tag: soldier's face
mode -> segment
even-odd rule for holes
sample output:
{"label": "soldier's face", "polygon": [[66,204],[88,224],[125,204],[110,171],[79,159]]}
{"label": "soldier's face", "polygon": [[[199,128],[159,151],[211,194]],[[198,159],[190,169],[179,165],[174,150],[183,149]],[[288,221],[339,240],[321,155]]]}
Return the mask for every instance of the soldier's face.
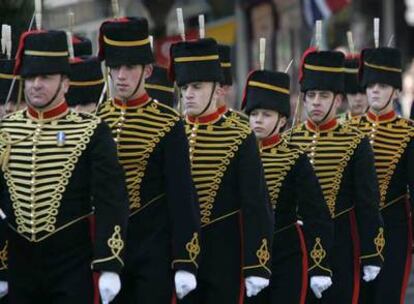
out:
{"label": "soldier's face", "polygon": [[[133,99],[143,95],[145,91],[144,86],[145,82],[145,78],[150,77],[152,70],[152,66],[148,65],[144,67],[145,66],[139,65],[122,65],[117,67],[112,67],[110,70],[110,74],[114,84],[116,92],[116,96],[121,99]],[[139,84],[141,77],[142,77],[141,83]],[[138,84],[140,86],[137,88]]]}
{"label": "soldier's face", "polygon": [[392,86],[385,84],[372,84],[367,87],[366,92],[367,92],[368,102],[371,108],[375,111],[387,111],[392,109],[393,105],[392,100],[398,97],[398,90],[395,90]]}
{"label": "soldier's face", "polygon": [[54,74],[52,75],[42,75],[26,78],[24,82],[25,88],[26,101],[30,103],[30,105],[36,108],[42,108],[46,106],[52,106],[64,100],[64,95],[67,91],[69,86],[69,82],[67,78],[59,74]]}
{"label": "soldier's face", "polygon": [[305,107],[308,117],[315,123],[323,123],[333,119],[336,115],[337,108],[340,106],[342,99],[342,95],[336,94],[330,91],[310,90],[305,93],[304,102]]}
{"label": "soldier's face", "polygon": [[356,93],[358,94],[348,94],[346,95],[350,110],[353,115],[360,115],[364,114],[368,106],[368,100],[366,94],[360,93]]}
{"label": "soldier's face", "polygon": [[250,114],[249,119],[251,128],[254,132],[257,138],[261,140],[271,136],[279,133],[280,128],[284,126],[286,122],[286,118],[281,116],[278,112],[272,110],[262,109],[254,109]]}
{"label": "soldier's face", "polygon": [[[218,92],[221,92],[218,83],[213,91],[214,83],[210,82],[194,82],[181,86],[181,93],[185,111],[185,115],[196,116],[208,114],[216,110],[217,106],[217,97],[221,94]],[[211,103],[209,103],[211,97]]]}

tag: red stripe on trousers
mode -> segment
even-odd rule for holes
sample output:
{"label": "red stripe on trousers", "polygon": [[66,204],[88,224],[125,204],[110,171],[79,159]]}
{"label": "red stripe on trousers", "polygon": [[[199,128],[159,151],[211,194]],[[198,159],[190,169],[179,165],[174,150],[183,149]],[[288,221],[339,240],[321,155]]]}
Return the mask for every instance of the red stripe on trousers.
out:
{"label": "red stripe on trousers", "polygon": [[93,272],[93,284],[94,294],[93,303],[95,304],[99,304],[100,302],[100,296],[98,283],[99,281],[100,274],[96,272]]}
{"label": "red stripe on trousers", "polygon": [[411,268],[412,260],[412,247],[413,243],[412,240],[413,236],[412,225],[412,217],[410,205],[408,198],[407,198],[405,202],[406,213],[407,217],[408,228],[407,253],[403,281],[401,289],[400,302],[400,304],[404,304],[405,302],[405,296],[408,285]]}
{"label": "red stripe on trousers", "polygon": [[353,248],[354,272],[354,280],[353,289],[352,304],[357,304],[358,302],[359,295],[360,289],[360,241],[357,228],[357,223],[356,219],[355,212],[354,210],[351,210],[349,214],[350,219],[351,231],[351,235],[353,244]]}
{"label": "red stripe on trousers", "polygon": [[301,251],[302,253],[302,283],[300,300],[299,304],[305,304],[306,296],[307,296],[308,284],[308,257],[306,244],[302,229],[299,224],[296,224],[295,227],[297,231],[299,238]]}

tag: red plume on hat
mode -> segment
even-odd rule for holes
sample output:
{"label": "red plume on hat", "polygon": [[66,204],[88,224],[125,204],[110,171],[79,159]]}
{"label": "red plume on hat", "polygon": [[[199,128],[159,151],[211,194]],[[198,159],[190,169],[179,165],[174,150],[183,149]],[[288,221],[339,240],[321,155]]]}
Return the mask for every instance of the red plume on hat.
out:
{"label": "red plume on hat", "polygon": [[315,47],[311,47],[306,50],[305,51],[302,56],[299,67],[299,83],[301,83],[303,78],[304,73],[303,72],[306,58],[309,54],[318,52],[318,49]]}
{"label": "red plume on hat", "polygon": [[22,60],[24,55],[25,43],[26,39],[28,36],[46,32],[45,30],[30,30],[32,31],[27,31],[25,32],[20,36],[18,50],[17,49],[15,60],[16,60],[14,69],[13,74],[15,75],[19,75],[22,63]]}
{"label": "red plume on hat", "polygon": [[98,57],[100,61],[104,61],[105,60],[105,56],[104,47],[105,49],[104,42],[104,36],[103,29],[106,24],[111,23],[120,22],[118,23],[125,22],[129,22],[129,20],[127,17],[123,17],[121,18],[116,18],[107,20],[102,23],[99,30],[98,47],[99,47],[98,54],[97,58]]}

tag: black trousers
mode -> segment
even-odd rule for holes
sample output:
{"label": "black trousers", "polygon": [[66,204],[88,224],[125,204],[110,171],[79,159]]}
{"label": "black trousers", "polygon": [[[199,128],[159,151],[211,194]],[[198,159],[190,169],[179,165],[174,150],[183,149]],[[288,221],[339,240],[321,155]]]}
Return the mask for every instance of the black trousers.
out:
{"label": "black trousers", "polygon": [[173,277],[174,274],[171,268],[171,237],[168,230],[167,221],[162,220],[155,215],[151,218],[159,224],[156,231],[148,231],[147,227],[142,223],[140,216],[134,216],[130,218],[128,230],[126,254],[125,259],[125,266],[121,275],[121,290],[119,294],[111,304],[168,304],[172,302],[174,286]]}
{"label": "black trousers", "polygon": [[274,234],[272,268],[272,275],[270,281],[270,285],[262,291],[256,296],[251,298],[245,297],[245,304],[279,304],[283,303],[296,304],[304,304],[306,296],[308,282],[307,267],[307,255],[306,246],[302,230],[300,226],[296,224],[287,229]]}
{"label": "black trousers", "polygon": [[90,266],[92,259],[92,245],[88,234],[89,228],[87,220],[75,224],[38,243],[31,243],[10,230],[9,235],[9,268],[8,272],[9,286],[8,304],[74,304],[93,304],[97,296],[93,282],[93,273]]}
{"label": "black trousers", "polygon": [[384,234],[385,238],[384,259],[384,264],[376,280],[369,283],[363,283],[362,286],[360,301],[361,304],[405,304],[405,297],[411,266],[412,231],[410,214],[409,207],[402,202],[383,209],[382,213],[384,221]]}
{"label": "black trousers", "polygon": [[359,258],[359,248],[355,217],[352,211],[334,219],[334,225],[335,235],[334,244],[331,256],[331,266],[333,273],[332,281],[333,283],[330,288],[323,292],[323,296],[320,300],[316,298],[309,287],[306,303],[311,304],[315,303],[322,304],[354,304],[358,302],[360,273],[359,272],[360,267]]}
{"label": "black trousers", "polygon": [[244,280],[241,276],[241,248],[239,218],[237,214],[223,220],[210,225],[203,228],[201,236],[201,260],[197,280],[197,288],[178,303],[183,304],[236,304],[243,303],[244,287]]}

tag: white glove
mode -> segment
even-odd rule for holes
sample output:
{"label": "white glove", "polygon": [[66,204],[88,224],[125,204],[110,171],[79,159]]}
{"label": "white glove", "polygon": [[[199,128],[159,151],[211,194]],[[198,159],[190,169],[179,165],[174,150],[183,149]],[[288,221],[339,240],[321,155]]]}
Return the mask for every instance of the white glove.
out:
{"label": "white glove", "polygon": [[178,298],[178,299],[182,299],[189,293],[196,288],[197,284],[196,278],[195,275],[187,271],[180,270],[175,273],[175,279],[174,277],[175,283],[176,294]]}
{"label": "white glove", "polygon": [[371,265],[368,265],[363,267],[363,280],[367,282],[373,281],[376,278],[379,273],[381,269],[380,267]]}
{"label": "white glove", "polygon": [[250,276],[246,278],[245,279],[246,294],[248,298],[249,297],[256,296],[258,293],[269,285],[269,279],[264,278],[255,276]]}
{"label": "white glove", "polygon": [[310,286],[316,298],[321,299],[322,297],[322,293],[329,288],[332,284],[332,282],[331,277],[327,276],[312,276],[310,279]]}
{"label": "white glove", "polygon": [[102,300],[102,304],[107,304],[111,302],[119,292],[121,288],[121,283],[120,278],[118,274],[114,272],[104,272],[106,271],[102,272],[99,278],[99,287],[100,295]]}
{"label": "white glove", "polygon": [[8,282],[6,281],[0,281],[0,298],[1,298],[7,295],[8,293]]}

